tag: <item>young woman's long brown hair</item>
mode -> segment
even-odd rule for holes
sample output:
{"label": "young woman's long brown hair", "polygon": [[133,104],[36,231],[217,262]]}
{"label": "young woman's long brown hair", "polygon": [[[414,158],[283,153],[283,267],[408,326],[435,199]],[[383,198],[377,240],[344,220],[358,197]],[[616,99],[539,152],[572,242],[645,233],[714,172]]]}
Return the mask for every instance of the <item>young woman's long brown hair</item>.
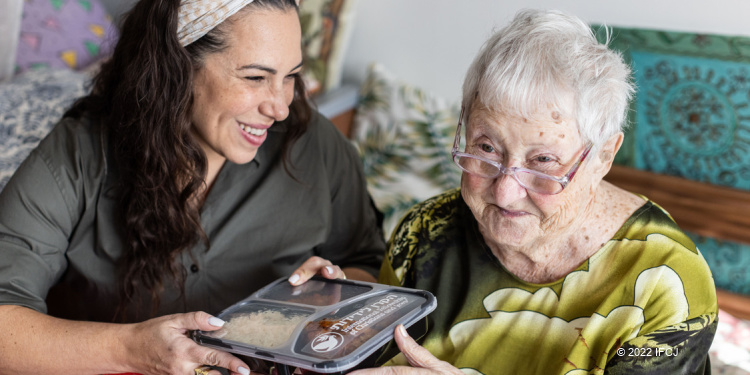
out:
{"label": "young woman's long brown hair", "polygon": [[[77,117],[87,112],[109,130],[116,166],[120,173],[119,193],[124,242],[124,255],[120,265],[121,297],[121,312],[126,304],[140,300],[142,291],[150,294],[153,313],[158,306],[160,294],[167,280],[174,280],[181,289],[184,283],[183,270],[176,261],[177,255],[206,239],[200,223],[200,210],[196,197],[203,188],[208,165],[205,154],[190,132],[193,98],[192,91],[194,71],[201,68],[205,55],[218,52],[227,47],[224,28],[220,26],[185,48],[180,45],[177,36],[179,0],[141,0],[131,10],[122,26],[122,32],[111,59],[104,64],[94,80],[92,93],[75,103],[65,115]],[[306,99],[303,81],[297,77],[295,84],[295,96],[286,121],[289,125],[282,151],[284,167],[288,173],[287,157],[290,146],[305,132],[311,116],[311,109]],[[294,0],[256,0],[241,11],[261,7],[283,10],[297,9]]]}

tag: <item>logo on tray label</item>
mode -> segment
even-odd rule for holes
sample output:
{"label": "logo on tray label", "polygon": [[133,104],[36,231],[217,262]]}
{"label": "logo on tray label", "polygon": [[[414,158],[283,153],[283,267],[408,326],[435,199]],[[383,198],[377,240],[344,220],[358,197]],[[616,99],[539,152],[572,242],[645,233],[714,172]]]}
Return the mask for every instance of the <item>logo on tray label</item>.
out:
{"label": "logo on tray label", "polygon": [[335,332],[328,332],[318,335],[311,343],[311,348],[316,352],[329,352],[336,349],[342,345],[344,341],[344,337],[340,334]]}

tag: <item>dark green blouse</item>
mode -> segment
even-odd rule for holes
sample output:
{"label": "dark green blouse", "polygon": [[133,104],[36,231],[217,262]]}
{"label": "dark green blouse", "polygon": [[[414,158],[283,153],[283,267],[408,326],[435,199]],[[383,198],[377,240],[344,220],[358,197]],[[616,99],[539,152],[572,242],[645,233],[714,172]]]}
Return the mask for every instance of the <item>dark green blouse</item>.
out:
{"label": "dark green blouse", "polygon": [[[158,315],[201,310],[215,314],[279,277],[286,277],[308,257],[318,255],[338,265],[360,267],[375,275],[382,259],[385,245],[366,187],[359,158],[353,146],[327,119],[317,115],[310,124],[309,129],[293,146],[290,159],[295,180],[285,171],[280,160],[283,125],[274,125],[253,162],[242,165],[225,162],[202,208],[201,221],[210,244],[209,250],[201,242],[180,258],[186,279],[183,297],[173,282],[166,285]],[[123,253],[123,243],[116,218],[117,199],[114,187],[119,178],[108,148],[107,132],[87,119],[77,120],[67,118],[61,121],[30,155],[0,194],[0,304],[17,304],[57,316],[81,320],[112,321],[117,302],[116,265]],[[151,310],[145,305],[139,307],[130,305],[130,313],[146,314]]]}

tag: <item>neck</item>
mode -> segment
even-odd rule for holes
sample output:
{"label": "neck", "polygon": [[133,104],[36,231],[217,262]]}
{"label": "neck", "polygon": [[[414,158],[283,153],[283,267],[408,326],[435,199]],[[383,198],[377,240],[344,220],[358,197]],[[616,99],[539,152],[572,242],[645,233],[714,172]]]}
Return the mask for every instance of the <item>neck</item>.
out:
{"label": "neck", "polygon": [[226,160],[224,157],[219,156],[208,159],[208,165],[207,172],[205,180],[206,184],[206,195],[209,189],[210,190]]}
{"label": "neck", "polygon": [[553,282],[562,278],[577,268],[600,248],[600,244],[590,246],[572,241],[565,241],[563,245],[549,245],[545,247],[527,248],[496,248],[492,249],[493,254],[507,270],[522,280],[530,283],[541,284]]}
{"label": "neck", "polygon": [[207,164],[208,164],[204,187],[198,193],[196,197],[199,207],[203,207],[202,206],[212,187],[221,169],[226,161],[225,158],[218,155],[214,155],[214,157],[208,156],[207,159]]}

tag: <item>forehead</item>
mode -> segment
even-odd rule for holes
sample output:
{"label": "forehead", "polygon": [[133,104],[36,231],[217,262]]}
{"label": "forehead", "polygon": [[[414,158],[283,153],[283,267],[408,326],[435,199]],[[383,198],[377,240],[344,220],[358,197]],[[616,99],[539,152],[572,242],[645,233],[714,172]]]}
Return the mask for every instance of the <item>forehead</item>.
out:
{"label": "forehead", "polygon": [[505,139],[522,141],[526,143],[575,143],[580,141],[580,135],[576,120],[571,114],[552,107],[537,110],[527,115],[514,114],[499,110],[475,106],[468,117],[467,135],[482,135],[495,136]]}
{"label": "forehead", "polygon": [[262,58],[270,60],[292,59],[296,59],[295,65],[301,61],[301,31],[298,14],[294,9],[282,10],[277,9],[255,8],[251,5],[228,19],[222,26],[222,30],[225,34],[228,47],[225,52],[238,57],[247,57]]}

